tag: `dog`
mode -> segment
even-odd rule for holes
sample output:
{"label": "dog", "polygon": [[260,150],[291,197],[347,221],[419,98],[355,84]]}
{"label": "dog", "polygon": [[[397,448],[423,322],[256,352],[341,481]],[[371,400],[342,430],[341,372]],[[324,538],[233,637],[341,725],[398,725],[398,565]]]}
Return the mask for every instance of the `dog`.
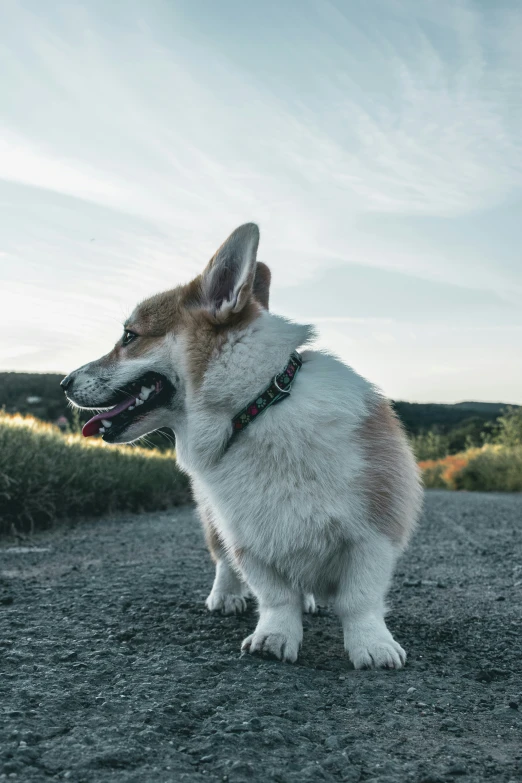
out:
{"label": "dog", "polygon": [[191,282],[142,301],[126,321],[122,337],[108,354],[74,371],[61,382],[69,400],[80,408],[103,409],[84,426],[84,436],[99,434],[109,443],[127,443],[164,426],[175,432],[178,465],[189,475],[216,569],[213,587],[205,603],[210,611],[228,614],[245,611],[247,595],[256,597],[259,615],[255,631],[242,642],[242,652],[268,654],[288,663],[296,661],[303,638],[302,613],[315,610],[315,600],[330,603],[342,624],[345,648],[355,668],[402,668],[407,656],[385,625],[385,598],[397,558],[404,549],[421,512],[422,494],[418,471],[405,434],[390,405],[372,385],[332,355],[305,348],[314,336],[312,328],[275,315],[269,309],[270,270],[257,259],[259,228],[251,223],[239,226],[219,248],[202,273]]}

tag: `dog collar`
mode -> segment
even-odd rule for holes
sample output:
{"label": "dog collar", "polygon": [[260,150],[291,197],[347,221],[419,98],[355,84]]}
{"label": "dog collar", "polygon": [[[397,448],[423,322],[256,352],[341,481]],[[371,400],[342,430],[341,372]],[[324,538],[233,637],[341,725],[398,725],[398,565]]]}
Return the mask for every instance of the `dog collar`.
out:
{"label": "dog collar", "polygon": [[228,447],[233,439],[238,433],[246,428],[251,422],[265,411],[271,406],[281,401],[290,395],[292,385],[302,365],[302,360],[298,352],[296,351],[291,354],[290,359],[282,372],[274,376],[269,386],[257,397],[249,403],[232,419],[233,431],[231,438],[227,446]]}

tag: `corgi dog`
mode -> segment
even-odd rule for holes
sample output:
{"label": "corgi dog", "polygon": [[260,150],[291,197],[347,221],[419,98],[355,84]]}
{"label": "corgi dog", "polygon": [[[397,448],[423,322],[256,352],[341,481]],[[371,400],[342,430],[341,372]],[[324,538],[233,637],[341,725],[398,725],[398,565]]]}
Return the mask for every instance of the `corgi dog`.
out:
{"label": "corgi dog", "polygon": [[260,232],[254,223],[237,227],[195,280],[141,302],[125,323],[123,335],[108,354],[74,371],[61,382],[69,401],[82,408],[103,409],[84,426],[84,436],[100,433],[107,443],[127,443],[164,426],[175,432],[178,464],[189,476],[216,569],[214,583],[206,603],[209,610],[227,614],[243,612],[249,593],[257,600],[259,614],[256,629],[241,643],[243,652],[268,654],[288,662],[296,661],[303,638],[302,613],[315,610],[315,600],[330,603],[342,624],[345,648],[355,668],[402,668],[407,655],[385,625],[385,598],[396,560],[405,547],[420,514],[422,495],[418,471],[404,432],[387,400],[368,382],[332,355],[305,348],[314,335],[310,326],[294,323],[268,310],[270,275],[268,267],[256,260]]}

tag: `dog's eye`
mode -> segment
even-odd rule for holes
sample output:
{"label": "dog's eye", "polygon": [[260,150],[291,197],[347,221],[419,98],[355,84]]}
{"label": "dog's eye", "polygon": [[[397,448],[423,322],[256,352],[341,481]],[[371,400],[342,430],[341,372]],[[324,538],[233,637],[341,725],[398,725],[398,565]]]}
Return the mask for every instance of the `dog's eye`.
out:
{"label": "dog's eye", "polygon": [[125,346],[127,345],[135,339],[138,335],[135,333],[129,330],[125,330],[123,336],[122,341],[122,345]]}

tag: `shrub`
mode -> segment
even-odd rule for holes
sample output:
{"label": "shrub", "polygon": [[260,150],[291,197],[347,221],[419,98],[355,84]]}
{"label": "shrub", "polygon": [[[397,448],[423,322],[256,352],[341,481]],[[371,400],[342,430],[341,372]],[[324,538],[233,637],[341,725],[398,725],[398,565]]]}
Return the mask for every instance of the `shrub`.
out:
{"label": "shrub", "polygon": [[435,460],[445,456],[448,452],[449,443],[448,436],[430,429],[429,431],[420,433],[411,437],[410,441],[417,460],[424,461],[431,460]]}
{"label": "shrub", "polygon": [[475,449],[464,453],[447,456],[438,460],[431,460],[420,462],[419,465],[423,473],[425,485],[428,486],[428,481],[431,488],[440,487],[455,489],[456,487],[455,483],[456,477],[467,464],[469,460],[477,450]]}
{"label": "shrub", "polygon": [[506,448],[491,446],[486,446],[472,459],[471,459],[455,478],[455,488],[469,490],[522,492],[522,446],[511,448]]}
{"label": "shrub", "polygon": [[510,448],[499,445],[486,445],[481,448],[475,448],[459,454],[447,456],[438,460],[426,460],[419,462],[424,484],[428,488],[439,488],[484,491],[522,491],[522,446]]}
{"label": "shrub", "polygon": [[504,412],[497,420],[497,426],[498,428],[495,440],[499,444],[510,447],[522,446],[522,408],[508,407]]}
{"label": "shrub", "polygon": [[0,533],[13,529],[26,531],[51,524],[58,517],[94,516],[116,511],[135,511],[160,509],[189,501],[190,495],[187,478],[177,469],[174,451],[160,452],[127,446],[111,446],[98,439],[87,440],[76,434],[63,435],[57,427],[42,422],[30,416],[10,415],[0,412]]}
{"label": "shrub", "polygon": [[448,488],[442,476],[443,466],[435,461],[427,461],[423,463],[418,463],[422,471],[422,477],[425,488],[430,489],[446,489]]}

